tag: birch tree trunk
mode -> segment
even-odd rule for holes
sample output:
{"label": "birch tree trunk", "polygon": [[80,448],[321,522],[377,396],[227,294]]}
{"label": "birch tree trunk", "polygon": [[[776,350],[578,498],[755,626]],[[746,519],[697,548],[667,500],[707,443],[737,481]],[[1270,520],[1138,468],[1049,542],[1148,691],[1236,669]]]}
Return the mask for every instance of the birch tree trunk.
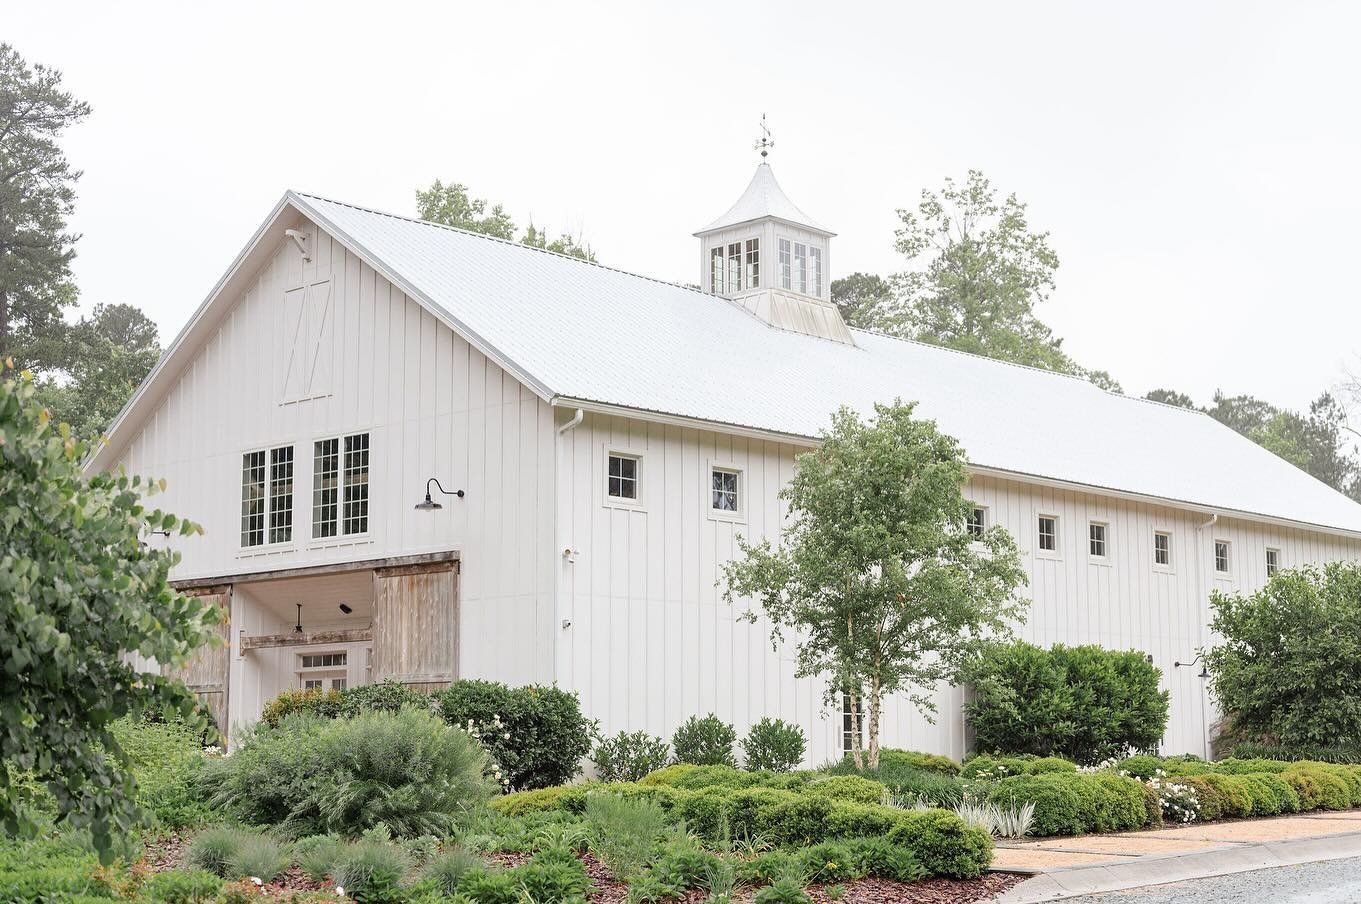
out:
{"label": "birch tree trunk", "polygon": [[860,729],[862,724],[860,703],[861,699],[859,693],[850,693],[849,697],[851,720],[851,731],[852,753],[853,762],[857,771],[863,771],[865,767],[862,749],[862,742]]}
{"label": "birch tree trunk", "polygon": [[879,736],[881,705],[881,686],[877,670],[871,681],[869,701],[868,726],[869,740],[868,765],[871,770],[877,769],[879,764]]}

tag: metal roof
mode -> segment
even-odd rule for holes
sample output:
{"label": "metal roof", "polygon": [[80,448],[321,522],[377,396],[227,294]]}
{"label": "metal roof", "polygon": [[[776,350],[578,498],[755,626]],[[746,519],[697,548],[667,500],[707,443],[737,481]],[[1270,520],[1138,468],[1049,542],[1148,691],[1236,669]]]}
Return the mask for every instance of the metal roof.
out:
{"label": "metal roof", "polygon": [[836,234],[817,223],[790,201],[779,185],[768,163],[762,162],[757,168],[748,186],[736,203],[721,217],[696,232],[696,236],[767,217],[773,217],[829,236]]}
{"label": "metal roof", "polygon": [[1203,507],[1361,533],[1361,506],[1202,413],[1106,392],[1085,380],[857,330],[853,346],[775,329],[722,297],[509,242],[311,196],[289,194],[298,208],[352,247],[548,398],[577,400],[797,437],[815,438],[841,404],[867,413],[875,402],[910,400],[962,443],[972,466]]}

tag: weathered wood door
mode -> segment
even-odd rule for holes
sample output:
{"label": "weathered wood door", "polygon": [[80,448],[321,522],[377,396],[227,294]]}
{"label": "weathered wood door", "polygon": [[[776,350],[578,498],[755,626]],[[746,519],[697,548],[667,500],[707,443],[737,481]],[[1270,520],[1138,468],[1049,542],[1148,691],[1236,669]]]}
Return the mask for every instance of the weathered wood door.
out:
{"label": "weathered wood door", "polygon": [[184,591],[188,595],[198,596],[218,607],[222,617],[216,629],[222,643],[201,648],[182,667],[165,669],[165,675],[181,680],[198,698],[211,715],[219,731],[225,735],[228,730],[228,688],[231,586],[209,587]]}
{"label": "weathered wood door", "polygon": [[457,675],[457,571],[454,562],[375,569],[372,677],[375,682],[391,678],[417,690],[428,691],[447,686]]}

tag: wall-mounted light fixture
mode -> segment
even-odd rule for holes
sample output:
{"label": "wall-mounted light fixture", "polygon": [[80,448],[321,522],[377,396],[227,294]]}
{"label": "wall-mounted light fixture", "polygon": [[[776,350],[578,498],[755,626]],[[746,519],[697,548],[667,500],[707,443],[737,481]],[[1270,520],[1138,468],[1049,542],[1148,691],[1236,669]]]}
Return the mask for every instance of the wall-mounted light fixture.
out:
{"label": "wall-mounted light fixture", "polygon": [[450,491],[443,488],[436,477],[432,477],[427,482],[424,500],[413,507],[418,511],[433,511],[443,509],[442,504],[433,501],[430,488],[432,484],[443,494],[463,498],[465,494],[464,490]]}
{"label": "wall-mounted light fixture", "polygon": [[347,615],[351,614],[353,611],[352,607],[345,603],[340,603],[339,606],[340,611],[344,614]]}
{"label": "wall-mounted light fixture", "polygon": [[294,633],[300,634],[303,633],[303,628],[301,624],[301,604],[297,603],[297,621],[295,626]]}
{"label": "wall-mounted light fixture", "polygon": [[[1174,661],[1174,668],[1178,668],[1184,666],[1189,667],[1194,665],[1199,662],[1202,662],[1202,654],[1198,653],[1194,659],[1189,662]],[[1202,663],[1202,670],[1196,677],[1208,680],[1211,676],[1206,665]]]}

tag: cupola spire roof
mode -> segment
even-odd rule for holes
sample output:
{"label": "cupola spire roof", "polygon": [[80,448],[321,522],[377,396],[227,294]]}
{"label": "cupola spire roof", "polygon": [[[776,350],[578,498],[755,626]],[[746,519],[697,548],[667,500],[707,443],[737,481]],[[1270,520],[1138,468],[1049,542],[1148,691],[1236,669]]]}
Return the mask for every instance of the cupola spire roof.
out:
{"label": "cupola spire roof", "polygon": [[755,173],[743,194],[725,214],[695,233],[698,236],[737,225],[766,218],[773,218],[829,236],[836,234],[818,223],[797,207],[785,194],[776,180],[770,165],[763,160],[758,166]]}

